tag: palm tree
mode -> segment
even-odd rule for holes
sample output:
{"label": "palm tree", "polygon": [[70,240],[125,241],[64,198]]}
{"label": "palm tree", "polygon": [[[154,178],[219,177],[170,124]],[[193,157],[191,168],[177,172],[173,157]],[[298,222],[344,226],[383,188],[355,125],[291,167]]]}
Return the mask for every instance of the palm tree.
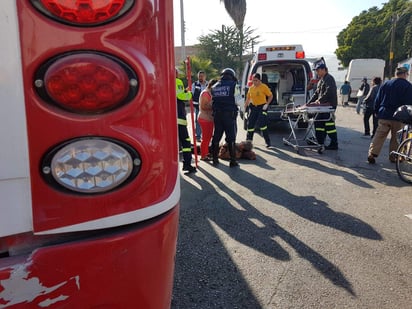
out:
{"label": "palm tree", "polygon": [[[240,33],[240,41],[239,43],[242,51],[243,41],[243,31],[244,21],[246,13],[247,8],[246,7],[246,0],[220,0],[220,2],[224,2],[225,8],[229,15],[231,17]],[[240,54],[239,58],[240,62],[243,54]],[[223,26],[222,29],[223,31]]]}
{"label": "palm tree", "polygon": [[246,0],[220,0],[220,2],[223,2],[226,10],[234,22],[237,28],[242,32],[246,13]]}

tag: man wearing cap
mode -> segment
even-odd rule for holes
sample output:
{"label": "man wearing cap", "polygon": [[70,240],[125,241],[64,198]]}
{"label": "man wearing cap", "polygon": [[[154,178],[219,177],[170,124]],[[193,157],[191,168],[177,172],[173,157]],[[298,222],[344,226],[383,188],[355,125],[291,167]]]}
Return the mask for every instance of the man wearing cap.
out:
{"label": "man wearing cap", "polygon": [[[308,106],[325,105],[329,105],[335,110],[337,106],[337,89],[335,79],[328,73],[328,69],[324,63],[318,63],[315,68],[317,74],[320,79],[317,85],[317,87],[313,95],[307,104]],[[318,144],[323,145],[327,134],[331,140],[330,144],[324,147],[325,149],[332,150],[338,150],[338,145],[337,132],[334,120],[329,113],[319,113],[314,124],[316,137]]]}
{"label": "man wearing cap", "polygon": [[[393,151],[397,150],[398,146],[397,133],[402,127],[402,123],[394,119],[393,115],[398,108],[403,105],[408,105],[412,104],[412,84],[407,80],[408,72],[407,68],[403,67],[398,67],[396,70],[396,77],[384,83],[380,88],[375,99],[375,113],[378,119],[378,127],[369,148],[368,157],[367,159],[370,164],[375,164],[375,158],[378,157],[389,132],[391,132],[391,137],[390,141],[389,154]],[[392,162],[396,162],[396,157],[389,155],[389,160]]]}

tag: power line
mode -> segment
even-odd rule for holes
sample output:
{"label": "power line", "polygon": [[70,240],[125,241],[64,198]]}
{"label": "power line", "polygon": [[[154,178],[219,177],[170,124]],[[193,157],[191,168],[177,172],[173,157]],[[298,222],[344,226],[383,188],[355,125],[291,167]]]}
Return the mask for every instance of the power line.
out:
{"label": "power line", "polygon": [[292,31],[278,31],[268,32],[264,32],[262,33],[275,34],[283,34],[302,33],[323,33],[337,30],[342,29],[347,26],[336,26],[332,27],[325,28],[313,29],[298,30]]}

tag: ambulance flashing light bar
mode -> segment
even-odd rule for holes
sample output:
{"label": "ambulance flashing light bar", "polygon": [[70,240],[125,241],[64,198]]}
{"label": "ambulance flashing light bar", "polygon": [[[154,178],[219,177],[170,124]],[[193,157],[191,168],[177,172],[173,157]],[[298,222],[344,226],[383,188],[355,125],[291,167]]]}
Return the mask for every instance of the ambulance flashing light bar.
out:
{"label": "ambulance flashing light bar", "polygon": [[258,55],[258,61],[274,60],[279,59],[291,60],[292,59],[305,59],[305,53],[301,45],[281,45],[277,46],[268,46],[259,48]]}

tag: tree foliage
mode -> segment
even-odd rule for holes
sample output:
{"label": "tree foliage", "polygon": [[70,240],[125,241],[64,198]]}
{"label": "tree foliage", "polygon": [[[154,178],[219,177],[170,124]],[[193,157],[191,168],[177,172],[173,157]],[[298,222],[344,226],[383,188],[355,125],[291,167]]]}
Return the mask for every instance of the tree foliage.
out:
{"label": "tree foliage", "polygon": [[222,30],[212,30],[210,34],[201,36],[198,38],[200,43],[198,45],[200,51],[199,58],[210,59],[213,65],[216,69],[220,70],[226,67],[230,67],[239,73],[243,66],[242,55],[248,53],[253,47],[259,43],[258,39],[261,36],[253,34],[255,30],[248,27],[242,32],[235,27],[222,25]]}
{"label": "tree foliage", "polygon": [[[194,56],[190,57],[191,71],[191,78],[192,82],[196,81],[197,79],[197,73],[200,71],[204,71],[206,75],[208,80],[218,77],[219,73],[213,66],[211,60]],[[185,85],[187,85],[187,78],[186,74],[179,74],[179,77],[183,80]],[[185,63],[182,63],[179,68],[180,73],[181,72],[186,72],[186,67]]]}
{"label": "tree foliage", "polygon": [[412,2],[409,0],[391,0],[380,9],[373,7],[366,11],[361,12],[358,16],[354,17],[348,26],[337,35],[338,47],[335,53],[345,68],[352,59],[361,58],[377,58],[384,59],[388,64],[390,51],[392,30],[395,31],[393,50],[394,54],[393,62],[396,63],[406,58],[411,56],[412,30]]}

